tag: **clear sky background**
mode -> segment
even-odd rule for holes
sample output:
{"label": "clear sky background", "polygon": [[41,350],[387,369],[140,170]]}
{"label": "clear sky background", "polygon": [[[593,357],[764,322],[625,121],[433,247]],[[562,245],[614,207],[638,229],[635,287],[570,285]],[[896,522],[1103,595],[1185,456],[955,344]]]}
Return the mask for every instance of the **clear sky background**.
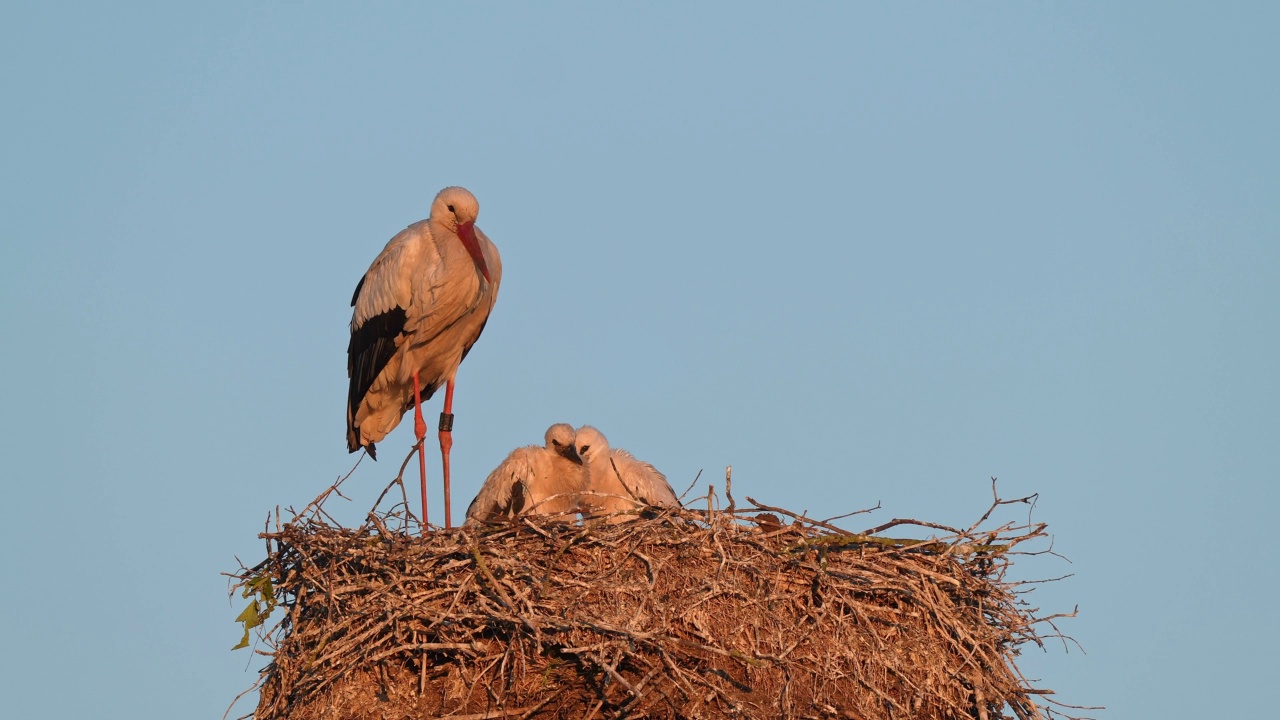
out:
{"label": "clear sky background", "polygon": [[[1099,717],[1262,717],[1274,712],[1280,564],[1276,531],[1280,328],[1280,11],[1274,3],[732,4],[6,4],[0,14],[3,245],[0,249],[0,450],[3,454],[0,716],[218,718],[263,662],[231,647],[240,637],[222,573],[263,557],[259,533],[270,508],[303,505],[353,464],[344,444],[345,361],[351,289],[389,237],[426,214],[440,187],[462,183],[481,199],[480,225],[501,249],[506,273],[495,312],[458,378],[454,517],[509,449],[538,441],[550,422],[590,423],[667,473],[678,490],[733,465],[736,493],[823,517],[883,503],[865,526],[900,516],[967,525],[986,509],[993,475],[1006,496],[1041,494],[1032,518],[1049,522],[1058,553],[1019,564],[1023,579],[1075,574],[1034,594],[1045,611],[1081,611],[1060,626],[1085,648],[1031,648],[1024,667],[1066,702],[1109,706]],[[341,518],[355,523],[392,475],[413,439],[407,422],[349,479]],[[435,507],[439,461],[430,454]]]}

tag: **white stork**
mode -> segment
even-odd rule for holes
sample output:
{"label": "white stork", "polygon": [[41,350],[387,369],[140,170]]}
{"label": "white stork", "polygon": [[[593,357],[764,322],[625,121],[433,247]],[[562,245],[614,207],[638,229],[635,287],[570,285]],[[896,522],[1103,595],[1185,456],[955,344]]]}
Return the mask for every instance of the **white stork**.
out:
{"label": "white stork", "polygon": [[664,475],[651,464],[639,460],[625,450],[611,448],[605,436],[596,428],[586,425],[577,429],[575,437],[576,449],[586,469],[585,493],[581,502],[585,511],[598,516],[646,506],[660,506],[679,507],[679,502]]}
{"label": "white stork", "polygon": [[391,239],[357,285],[352,300],[351,336],[348,351],[349,394],[347,408],[347,438],[350,453],[365,448],[376,461],[375,445],[397,426],[406,410],[415,407],[415,433],[419,447],[424,530],[427,525],[426,473],[423,443],[426,431],[420,404],[445,384],[444,407],[440,417],[439,436],[442,455],[446,528],[451,525],[449,461],[455,376],[460,363],[480,336],[495,302],[501,278],[501,260],[496,246],[474,225],[480,208],[474,195],[462,187],[448,187],[440,191],[432,203],[429,219],[414,223]]}
{"label": "white stork", "polygon": [[525,446],[513,450],[501,464],[491,472],[467,511],[467,523],[472,524],[513,518],[521,514],[552,515],[575,522],[578,508],[578,495],[585,481],[583,464],[575,449],[573,427],[565,423],[558,423],[548,428],[544,436],[545,446]]}

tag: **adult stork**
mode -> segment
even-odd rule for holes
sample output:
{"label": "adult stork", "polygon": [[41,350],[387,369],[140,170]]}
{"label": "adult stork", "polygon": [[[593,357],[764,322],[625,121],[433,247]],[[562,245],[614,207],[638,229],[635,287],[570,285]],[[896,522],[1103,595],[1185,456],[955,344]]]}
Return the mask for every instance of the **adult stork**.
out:
{"label": "adult stork", "polygon": [[[595,427],[584,425],[576,430],[575,447],[586,469],[586,479],[582,505],[585,511],[597,515],[605,515],[647,506],[680,507],[679,502],[664,475],[651,464],[639,460],[625,450],[611,448],[605,436]],[[608,522],[620,522],[626,520],[615,515]]]}
{"label": "adult stork", "polygon": [[558,423],[549,427],[544,435],[545,446],[525,446],[513,450],[501,464],[491,472],[467,510],[467,524],[474,524],[514,518],[522,514],[549,515],[563,521],[573,522],[577,520],[578,497],[585,480],[583,464],[575,449],[573,427],[566,423]]}
{"label": "adult stork", "polygon": [[428,219],[413,223],[390,240],[357,285],[352,300],[351,336],[348,351],[349,394],[347,408],[347,439],[350,453],[363,448],[376,460],[376,444],[395,428],[409,407],[415,408],[415,433],[419,452],[424,530],[428,524],[424,442],[426,427],[420,406],[442,385],[446,387],[439,427],[443,472],[445,526],[450,527],[450,459],[453,398],[457,368],[480,336],[496,300],[501,276],[501,262],[497,248],[475,225],[479,210],[478,200],[467,189],[448,186],[435,196]]}

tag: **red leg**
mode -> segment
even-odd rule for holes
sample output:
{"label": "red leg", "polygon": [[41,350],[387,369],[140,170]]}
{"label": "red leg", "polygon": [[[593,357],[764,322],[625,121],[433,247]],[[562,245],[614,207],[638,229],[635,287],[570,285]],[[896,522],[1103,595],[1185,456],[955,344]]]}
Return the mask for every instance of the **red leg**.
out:
{"label": "red leg", "polygon": [[428,507],[425,462],[425,454],[424,440],[427,426],[422,414],[419,375],[415,372],[413,378],[414,382],[415,422],[414,428],[417,440],[420,470],[420,485],[422,501],[422,524],[421,529],[423,534],[427,533],[428,519]]}
{"label": "red leg", "polygon": [[452,403],[455,384],[453,380],[447,381],[443,412],[440,417],[439,436],[442,455],[444,494],[444,508],[446,528],[451,527],[450,457],[450,452],[452,445],[451,431],[453,422]]}

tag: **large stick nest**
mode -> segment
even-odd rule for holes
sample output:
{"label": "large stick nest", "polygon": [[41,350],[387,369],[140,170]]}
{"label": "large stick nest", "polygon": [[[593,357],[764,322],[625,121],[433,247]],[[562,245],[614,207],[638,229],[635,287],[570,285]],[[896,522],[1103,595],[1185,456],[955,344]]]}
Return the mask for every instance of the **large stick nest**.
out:
{"label": "large stick nest", "polygon": [[[583,525],[526,517],[502,526],[458,528],[411,536],[416,523],[405,509],[369,515],[369,522],[355,530],[336,526],[317,509],[265,533],[268,559],[234,574],[233,587],[256,599],[242,618],[251,627],[278,601],[276,626],[261,635],[272,661],[262,670],[257,718],[548,718],[982,718],[1047,718],[1058,714],[1039,702],[1049,691],[1033,688],[1013,664],[1022,644],[1059,636],[1051,616],[1040,617],[1024,600],[1025,586],[1005,578],[1013,555],[1037,554],[1014,548],[1046,536],[1044,524],[1014,523],[980,530],[997,507],[1014,501],[995,500],[983,518],[966,530],[900,519],[858,534],[752,501],[753,509],[712,509],[647,512],[628,523]],[[930,540],[886,539],[877,533],[908,524],[944,531]]]}

